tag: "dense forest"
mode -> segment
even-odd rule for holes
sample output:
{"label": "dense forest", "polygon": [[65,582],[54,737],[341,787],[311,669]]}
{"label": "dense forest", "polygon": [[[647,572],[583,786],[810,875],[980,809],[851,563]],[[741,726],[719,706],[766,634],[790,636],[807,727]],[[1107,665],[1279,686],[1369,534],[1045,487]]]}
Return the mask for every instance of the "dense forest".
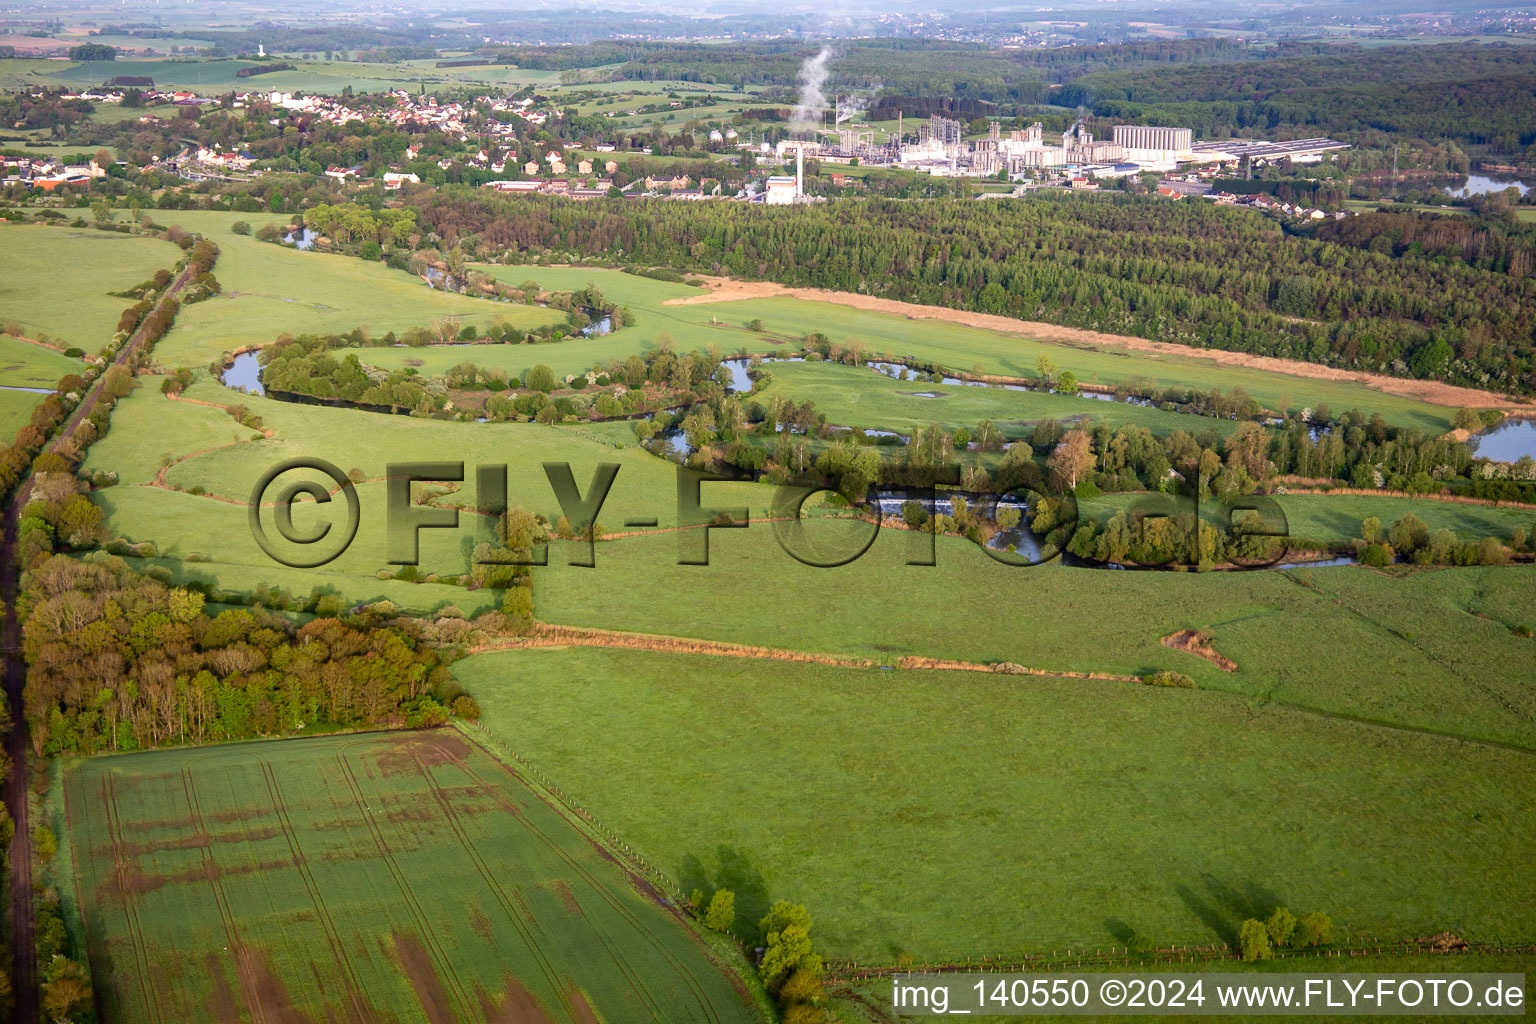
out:
{"label": "dense forest", "polygon": [[1447,139],[1509,155],[1523,154],[1536,143],[1536,121],[1530,116],[1536,84],[1536,49],[1520,45],[1459,44],[1432,47],[1406,46],[1367,50],[1340,46],[1321,53],[1282,46],[1273,59],[1095,72],[1076,79],[1058,89],[1054,103],[1091,108],[1097,116],[1129,121],[1190,126],[1205,138],[1235,135],[1285,136],[1336,135],[1355,142],[1362,133],[1377,131],[1430,140]]}
{"label": "dense forest", "polygon": [[[1151,41],[1096,47],[1000,50],[975,44],[934,40],[863,40],[836,45],[829,91],[882,90],[894,95],[945,96],[1003,104],[1045,103],[1050,97],[1050,82],[1063,81],[1091,71],[1237,57],[1246,52],[1229,41],[1216,39]],[[817,52],[819,43],[785,42],[725,45],[684,43],[606,42],[584,47],[515,48],[504,52],[502,59],[525,67],[572,69],[624,62],[611,76],[619,81],[685,81],[796,88],[802,63]]]}
{"label": "dense forest", "polygon": [[25,709],[35,747],[44,754],[87,753],[288,733],[315,727],[362,727],[396,723],[428,725],[444,722],[449,712],[473,717],[478,713],[433,652],[395,627],[351,619],[317,618],[299,628],[259,610],[232,609],[205,615],[203,595],[133,571],[123,560],[100,551],[81,559],[56,554],[39,559],[24,577],[25,650],[29,665]]}
{"label": "dense forest", "polygon": [[1517,276],[1523,265],[1483,266],[1410,252],[1398,255],[1288,235],[1262,215],[1211,206],[1133,197],[1037,197],[1026,203],[849,201],[777,211],[735,204],[609,203],[577,204],[533,198],[500,198],[458,188],[416,198],[423,221],[445,251],[462,244],[474,256],[519,260],[542,253],[623,259],[956,307],[1115,333],[1523,392],[1536,391],[1536,278]]}
{"label": "dense forest", "polygon": [[1399,256],[1414,253],[1463,261],[1478,268],[1507,273],[1519,279],[1528,276],[1533,270],[1532,260],[1536,250],[1536,224],[1522,223],[1506,217],[1459,217],[1380,210],[1321,225],[1316,234],[1317,239]]}

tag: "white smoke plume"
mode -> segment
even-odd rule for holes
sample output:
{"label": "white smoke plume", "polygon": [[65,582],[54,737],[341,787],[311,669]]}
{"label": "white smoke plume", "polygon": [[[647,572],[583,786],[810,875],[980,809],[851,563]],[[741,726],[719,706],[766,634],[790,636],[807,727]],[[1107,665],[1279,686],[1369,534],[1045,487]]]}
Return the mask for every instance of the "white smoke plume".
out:
{"label": "white smoke plume", "polygon": [[873,87],[857,90],[847,95],[838,97],[835,121],[839,125],[864,113],[872,106],[881,89],[881,85],[877,82]]}
{"label": "white smoke plume", "polygon": [[791,118],[791,128],[795,131],[810,131],[819,127],[822,113],[826,106],[826,98],[822,89],[829,75],[828,65],[834,54],[834,49],[824,45],[816,55],[807,59],[801,66],[799,73],[800,89],[798,99]]}

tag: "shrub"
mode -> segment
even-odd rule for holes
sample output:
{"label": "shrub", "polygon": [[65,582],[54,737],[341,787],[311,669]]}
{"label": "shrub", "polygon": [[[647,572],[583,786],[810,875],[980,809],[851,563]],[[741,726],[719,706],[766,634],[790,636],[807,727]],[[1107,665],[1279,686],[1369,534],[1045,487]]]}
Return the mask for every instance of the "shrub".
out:
{"label": "shrub", "polygon": [[1188,688],[1196,688],[1197,684],[1190,676],[1175,671],[1161,670],[1149,674],[1141,678],[1144,684],[1154,686]]}
{"label": "shrub", "polygon": [[1395,552],[1390,545],[1374,543],[1366,545],[1361,551],[1359,557],[1359,563],[1378,568],[1384,568],[1395,560]]}
{"label": "shrub", "polygon": [[453,700],[450,710],[453,716],[470,721],[477,721],[481,716],[481,709],[476,701],[468,695],[460,695]]}
{"label": "shrub", "polygon": [[231,227],[231,231],[238,235],[245,235],[247,236],[252,234],[252,227],[248,222],[241,220],[234,223]]}

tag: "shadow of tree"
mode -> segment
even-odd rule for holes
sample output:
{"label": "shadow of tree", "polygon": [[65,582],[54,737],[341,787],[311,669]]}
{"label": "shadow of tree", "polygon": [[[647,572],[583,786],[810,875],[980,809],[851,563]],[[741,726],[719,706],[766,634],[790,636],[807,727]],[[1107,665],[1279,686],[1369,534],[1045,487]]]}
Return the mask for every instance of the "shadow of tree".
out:
{"label": "shadow of tree", "polygon": [[1255,881],[1228,882],[1206,873],[1200,876],[1199,885],[1203,892],[1182,883],[1175,886],[1175,890],[1188,909],[1222,941],[1234,948],[1238,945],[1241,922],[1248,919],[1266,920],[1282,902],[1273,891]]}
{"label": "shadow of tree", "polygon": [[759,924],[771,905],[764,876],[753,866],[748,852],[722,844],[715,852],[712,859],[715,866],[713,873],[703,858],[690,853],[683,858],[678,875],[683,890],[690,894],[697,890],[701,892],[706,906],[716,890],[729,889],[735,896],[736,920],[732,933],[750,946],[761,944]]}

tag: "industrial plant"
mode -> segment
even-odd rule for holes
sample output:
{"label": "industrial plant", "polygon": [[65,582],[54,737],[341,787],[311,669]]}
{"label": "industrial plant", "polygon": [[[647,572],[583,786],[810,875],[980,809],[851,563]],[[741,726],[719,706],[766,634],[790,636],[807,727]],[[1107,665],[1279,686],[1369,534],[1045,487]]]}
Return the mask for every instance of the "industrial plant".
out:
{"label": "industrial plant", "polygon": [[1076,178],[1112,178],[1148,172],[1166,172],[1203,165],[1256,167],[1283,160],[1295,163],[1317,162],[1330,152],[1346,149],[1348,145],[1325,137],[1285,142],[1254,140],[1195,141],[1192,128],[1116,124],[1108,139],[1099,138],[1080,120],[1059,134],[1047,134],[1039,121],[1021,130],[1006,130],[993,120],[985,137],[968,139],[966,124],[937,114],[917,124],[915,131],[906,131],[899,114],[896,127],[884,142],[876,142],[877,132],[871,127],[855,124],[799,132],[773,146],[763,142],[759,147],[783,163],[795,159],[797,175],[770,177],[765,201],[777,205],[803,198],[804,159],[812,157],[824,164],[855,164],[907,169],[947,177],[1003,177],[1017,181],[1050,173]]}

